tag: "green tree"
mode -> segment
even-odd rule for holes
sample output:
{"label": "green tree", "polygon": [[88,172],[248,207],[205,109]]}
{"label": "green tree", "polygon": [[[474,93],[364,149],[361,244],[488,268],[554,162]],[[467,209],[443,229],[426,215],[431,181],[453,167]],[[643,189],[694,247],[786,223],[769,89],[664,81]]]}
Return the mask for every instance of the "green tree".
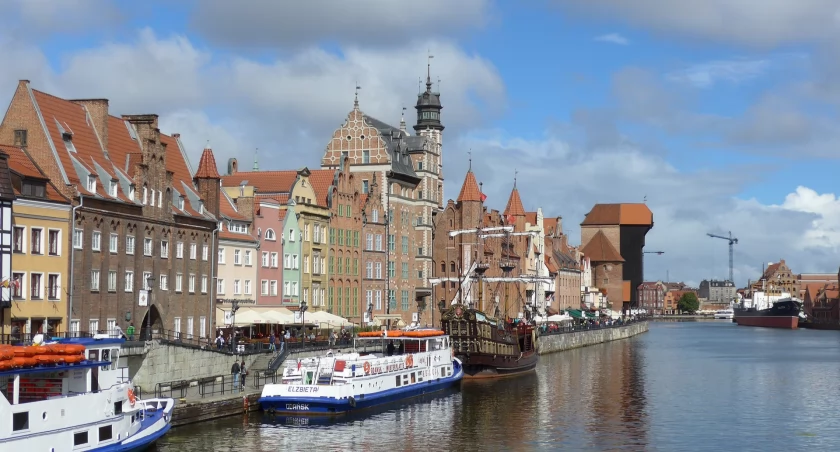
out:
{"label": "green tree", "polygon": [[691,292],[687,292],[682,295],[678,301],[677,307],[679,311],[688,312],[693,314],[698,310],[700,304],[698,299],[695,293]]}

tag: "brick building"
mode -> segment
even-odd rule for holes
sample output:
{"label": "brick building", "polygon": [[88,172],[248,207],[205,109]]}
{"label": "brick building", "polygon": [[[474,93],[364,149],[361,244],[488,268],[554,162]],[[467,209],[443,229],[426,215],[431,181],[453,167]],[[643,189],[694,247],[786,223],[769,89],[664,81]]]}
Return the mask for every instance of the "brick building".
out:
{"label": "brick building", "polygon": [[784,259],[780,259],[780,261],[775,263],[769,263],[758,280],[751,282],[750,286],[751,292],[764,292],[770,297],[775,296],[779,296],[783,293],[789,293],[791,297],[800,295],[800,284],[797,277],[786,263]]}
{"label": "brick building", "polygon": [[645,204],[596,204],[581,224],[581,236],[582,252],[591,259],[593,275],[593,285],[603,288],[614,311],[625,310],[637,307],[637,291],[632,289],[638,287],[643,281],[643,251],[646,233],[653,227],[653,214]]}
{"label": "brick building", "polygon": [[355,174],[363,195],[367,194],[374,182],[384,191],[377,208],[388,215],[385,219],[387,247],[387,294],[386,313],[379,317],[398,317],[405,323],[411,323],[418,311],[423,312],[421,323],[430,323],[431,310],[426,309],[432,293],[429,278],[432,273],[432,241],[433,217],[443,206],[442,141],[443,125],[440,119],[441,106],[439,93],[432,91],[431,79],[427,77],[426,90],[419,94],[416,105],[417,117],[413,135],[408,134],[405,119],[396,127],[364,114],[359,108],[358,96],[344,123],[334,133],[327,146],[321,162],[322,168],[338,169],[343,158],[348,157],[349,171]]}
{"label": "brick building", "polygon": [[[157,115],[110,116],[107,99],[94,99],[69,101],[32,89],[28,81],[20,81],[0,128],[0,142],[23,147],[61,193],[72,201],[74,207],[70,245],[69,326],[70,332],[111,330],[118,324],[124,329],[130,321],[145,329],[147,315],[155,331],[173,330],[183,318],[198,324],[195,333],[204,337],[213,320],[213,294],[210,285],[215,271],[215,238],[220,198],[218,181],[200,174],[193,178],[188,159],[177,134],[171,136],[160,133]],[[150,307],[140,306],[139,291],[145,287],[147,277],[154,280]],[[176,275],[187,275],[194,282],[181,292],[173,290]],[[172,251],[181,244],[188,249],[196,247],[195,257],[177,258]]]}
{"label": "brick building", "polygon": [[545,232],[546,262],[557,269],[555,280],[555,293],[551,294],[552,300],[548,314],[552,315],[560,310],[584,308],[581,295],[581,282],[582,268],[579,260],[581,253],[571,247],[568,242],[568,236],[563,232],[562,217],[544,219]]}
{"label": "brick building", "polygon": [[637,291],[638,307],[646,310],[651,313],[661,313],[664,308],[664,301],[665,295],[668,291],[667,285],[660,281],[653,282],[644,282],[637,287]]}

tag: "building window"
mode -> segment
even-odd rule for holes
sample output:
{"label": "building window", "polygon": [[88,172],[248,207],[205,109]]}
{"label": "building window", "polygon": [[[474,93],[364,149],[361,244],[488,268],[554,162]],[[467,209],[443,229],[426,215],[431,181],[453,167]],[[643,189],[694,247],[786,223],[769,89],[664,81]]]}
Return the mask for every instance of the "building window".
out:
{"label": "building window", "polygon": [[114,253],[114,254],[118,252],[118,240],[119,238],[118,234],[111,233],[109,239],[109,249],[110,253]]}
{"label": "building window", "polygon": [[252,255],[251,250],[245,250],[244,257],[244,265],[249,266],[253,265],[252,264]]}
{"label": "building window", "polygon": [[53,256],[58,256],[61,252],[60,230],[49,230],[48,234],[49,234],[48,238],[49,254]]}
{"label": "building window", "polygon": [[176,258],[181,259],[183,258],[183,252],[184,246],[183,242],[177,242],[176,247]]}
{"label": "building window", "polygon": [[309,257],[308,255],[304,255],[303,260],[303,272],[308,274],[309,272]]}
{"label": "building window", "polygon": [[144,290],[149,290],[152,288],[149,284],[149,279],[151,276],[151,272],[143,272],[143,279],[141,282],[142,285]]}
{"label": "building window", "polygon": [[135,240],[134,236],[127,236],[126,239],[125,252],[129,255],[133,255],[135,251]]}
{"label": "building window", "polygon": [[[13,230],[13,252],[18,253],[23,253],[25,245],[24,246],[25,236],[25,228],[20,226],[15,226]],[[75,234],[74,237],[75,240]]]}
{"label": "building window", "polygon": [[14,145],[18,147],[27,147],[28,143],[27,130],[24,129],[14,130]]}
{"label": "building window", "polygon": [[176,273],[175,286],[175,291],[180,293],[181,291],[182,293],[182,274],[178,273],[177,275]]}
{"label": "building window", "polygon": [[13,273],[11,288],[12,288],[12,296],[17,299],[23,298],[23,292],[22,288],[25,280],[25,275],[22,273]]}
{"label": "building window", "polygon": [[409,243],[408,238],[407,236],[402,236],[401,238],[401,242],[402,254],[408,254]]}
{"label": "building window", "polygon": [[132,201],[134,201],[136,198],[136,186],[133,184],[132,183],[129,187],[129,193],[128,198]]}
{"label": "building window", "polygon": [[95,193],[96,191],[96,178],[93,174],[88,176],[87,185],[87,190],[91,193]]}
{"label": "building window", "polygon": [[401,307],[403,311],[408,311],[409,307],[408,294],[409,292],[406,290],[402,290],[401,293]]}
{"label": "building window", "polygon": [[235,249],[234,252],[234,265],[241,265],[241,250],[237,249]]}
{"label": "building window", "polygon": [[109,271],[108,274],[108,291],[110,292],[114,292],[116,291],[117,283],[117,272],[115,271]]}
{"label": "building window", "polygon": [[290,242],[294,242],[295,240],[294,230],[293,229],[289,229],[289,232],[288,239]]}
{"label": "building window", "polygon": [[278,262],[279,258],[279,254],[276,252],[272,252],[271,255],[271,267],[274,268],[278,268],[279,263]]}
{"label": "building window", "polygon": [[31,240],[30,245],[31,249],[31,253],[36,254],[42,254],[42,237],[43,229],[37,228],[31,228]]}
{"label": "building window", "polygon": [[395,276],[395,263],[391,261],[389,261],[388,264],[388,277],[390,278],[394,278]]}
{"label": "building window", "polygon": [[364,194],[368,194],[369,192],[369,181],[367,180],[363,180],[362,183],[362,193]]}
{"label": "building window", "polygon": [[203,261],[207,261],[209,258],[209,246],[207,245],[203,245],[202,259]]}
{"label": "building window", "polygon": [[277,296],[278,294],[277,282],[276,280],[272,280],[270,283],[271,288],[270,290],[270,294],[273,296]]}
{"label": "building window", "polygon": [[315,224],[314,227],[313,239],[314,243],[323,243],[322,236],[322,229],[320,224]]}
{"label": "building window", "polygon": [[160,278],[160,289],[163,290],[168,290],[168,277],[169,276],[161,274],[159,280]]}
{"label": "building window", "polygon": [[274,229],[267,229],[265,233],[265,239],[273,241],[276,240],[276,236],[274,231],[272,230]]}
{"label": "building window", "polygon": [[218,263],[220,264],[224,264],[225,262],[225,249],[221,247],[219,248],[218,249]]}
{"label": "building window", "polygon": [[[191,244],[190,245],[189,257],[192,261],[197,259],[197,244],[193,243]],[[205,248],[206,250],[206,245]],[[206,261],[206,256],[205,259]]]}
{"label": "building window", "polygon": [[124,291],[127,292],[133,292],[134,288],[134,275],[133,271],[129,270],[125,271]]}
{"label": "building window", "polygon": [[160,248],[161,246],[161,250],[160,257],[163,258],[168,258],[168,241],[161,241]]}
{"label": "building window", "polygon": [[59,287],[60,281],[60,274],[48,274],[48,300],[58,300],[60,297]]}
{"label": "building window", "polygon": [[201,338],[205,338],[206,336],[206,317],[204,316],[200,316],[199,319],[199,323],[200,323],[199,327],[200,333],[199,333]]}
{"label": "building window", "polygon": [[144,255],[147,256],[152,256],[153,247],[153,243],[151,238],[144,238]]}
{"label": "building window", "polygon": [[110,183],[109,192],[111,197],[117,197],[117,191],[118,193],[117,185],[117,181],[113,180]]}
{"label": "building window", "polygon": [[224,294],[225,292],[225,288],[224,279],[220,278],[218,279],[217,280],[217,294]]}
{"label": "building window", "polygon": [[188,280],[188,292],[190,293],[194,293],[195,291],[195,286],[196,278],[194,274],[190,274]]}
{"label": "building window", "polygon": [[91,283],[90,285],[91,291],[99,291],[100,287],[100,271],[98,270],[92,270],[91,273]]}
{"label": "building window", "polygon": [[244,289],[244,295],[252,295],[251,280],[245,280],[244,282],[244,286],[243,291]]}
{"label": "building window", "polygon": [[269,281],[267,280],[262,280],[261,283],[261,295],[266,296],[269,294]]}
{"label": "building window", "polygon": [[409,277],[409,267],[408,263],[404,262],[403,262],[401,267],[402,279],[408,279]]}
{"label": "building window", "polygon": [[382,264],[381,262],[377,262],[375,263],[376,273],[376,279],[382,279]]}
{"label": "building window", "polygon": [[99,231],[93,231],[92,236],[92,242],[91,247],[93,251],[100,251],[101,247],[101,232]]}
{"label": "building window", "polygon": [[284,282],[284,286],[283,295],[286,296],[291,296],[291,286],[290,282],[286,281]]}
{"label": "building window", "polygon": [[284,254],[284,269],[291,269],[291,255],[289,254]]}
{"label": "building window", "polygon": [[267,268],[270,266],[270,262],[269,253],[267,252],[262,252],[262,267]]}
{"label": "building window", "polygon": [[241,293],[240,288],[241,290],[240,284],[240,280],[235,278],[233,286],[233,291],[234,295],[240,295]]}

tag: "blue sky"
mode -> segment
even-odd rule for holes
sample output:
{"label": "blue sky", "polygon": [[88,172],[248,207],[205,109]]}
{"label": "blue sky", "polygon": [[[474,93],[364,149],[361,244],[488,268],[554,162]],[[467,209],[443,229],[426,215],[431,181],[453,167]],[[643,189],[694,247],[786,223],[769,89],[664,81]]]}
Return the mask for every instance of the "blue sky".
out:
{"label": "blue sky", "polygon": [[519,187],[526,209],[542,208],[547,216],[561,216],[573,243],[579,241],[579,222],[596,202],[649,202],[657,224],[648,236],[648,248],[666,251],[646,264],[650,280],[666,276],[691,282],[726,275],[726,244],[708,240],[704,233],[732,231],[741,240],[736,250],[736,278],[739,285],[756,276],[763,263],[784,258],[799,272],[836,272],[840,231],[840,208],[833,177],[837,167],[837,108],[840,101],[840,51],[836,1],[716,0],[686,4],[665,0],[531,0],[520,2],[481,0],[398,2],[383,0],[283,2],[255,0],[233,3],[220,0],[129,2],[78,0],[46,3],[16,0],[0,4],[0,51],[8,65],[0,78],[0,96],[10,96],[18,79],[28,79],[39,89],[69,98],[108,97],[114,114],[158,112],[164,132],[180,132],[194,161],[208,141],[219,161],[257,154],[264,170],[316,166],[329,136],[351,110],[355,83],[361,84],[360,101],[364,113],[397,124],[402,106],[411,109],[431,51],[433,80],[440,78],[445,121],[444,157],[447,197],[457,196],[471,149],[475,173],[484,184],[490,208],[504,208],[512,183],[514,167],[520,171]]}

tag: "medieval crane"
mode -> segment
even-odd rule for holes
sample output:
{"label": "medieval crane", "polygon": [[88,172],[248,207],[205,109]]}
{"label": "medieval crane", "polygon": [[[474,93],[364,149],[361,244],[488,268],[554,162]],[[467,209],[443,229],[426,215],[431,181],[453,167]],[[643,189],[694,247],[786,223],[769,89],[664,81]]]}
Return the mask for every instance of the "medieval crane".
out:
{"label": "medieval crane", "polygon": [[738,239],[733,237],[731,231],[729,231],[727,236],[716,235],[711,233],[707,233],[707,236],[720,239],[727,240],[729,244],[729,281],[734,283],[734,245],[738,243]]}

